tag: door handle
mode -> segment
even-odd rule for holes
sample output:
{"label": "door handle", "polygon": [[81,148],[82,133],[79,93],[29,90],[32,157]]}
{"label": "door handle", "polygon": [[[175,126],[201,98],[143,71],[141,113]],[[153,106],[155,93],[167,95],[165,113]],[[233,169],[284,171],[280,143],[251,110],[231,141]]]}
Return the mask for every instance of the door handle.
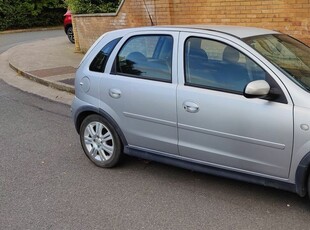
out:
{"label": "door handle", "polygon": [[110,89],[109,92],[109,94],[112,98],[117,99],[121,97],[121,91],[118,89]]}
{"label": "door handle", "polygon": [[187,112],[191,113],[195,113],[199,111],[199,107],[196,103],[192,102],[185,102],[183,103],[183,107]]}

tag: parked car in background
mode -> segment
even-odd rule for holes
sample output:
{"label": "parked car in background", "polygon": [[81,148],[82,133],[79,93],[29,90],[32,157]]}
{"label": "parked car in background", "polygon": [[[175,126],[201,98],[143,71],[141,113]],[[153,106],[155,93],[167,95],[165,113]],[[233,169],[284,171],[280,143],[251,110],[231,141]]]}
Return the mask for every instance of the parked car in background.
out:
{"label": "parked car in background", "polygon": [[71,12],[72,11],[68,10],[67,11],[64,15],[64,28],[66,35],[67,33],[68,39],[71,41],[69,42],[75,43],[73,30],[72,23]]}
{"label": "parked car in background", "polygon": [[75,81],[75,96],[72,106],[73,117],[85,155],[99,167],[113,167],[118,163],[122,153],[198,171],[287,190],[303,196],[310,192],[310,48],[292,37],[270,30],[246,27],[186,25],[176,26],[133,28],[109,32],[101,36],[88,51],[77,70]]}

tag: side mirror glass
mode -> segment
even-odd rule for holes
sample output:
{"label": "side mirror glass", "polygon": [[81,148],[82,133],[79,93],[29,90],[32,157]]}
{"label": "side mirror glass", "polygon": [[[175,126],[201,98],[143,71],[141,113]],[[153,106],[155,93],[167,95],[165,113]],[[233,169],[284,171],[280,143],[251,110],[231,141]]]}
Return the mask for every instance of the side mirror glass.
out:
{"label": "side mirror glass", "polygon": [[244,91],[243,95],[247,98],[261,98],[265,97],[269,94],[270,90],[270,85],[264,80],[255,80],[257,81],[253,81],[247,84],[244,90]]}

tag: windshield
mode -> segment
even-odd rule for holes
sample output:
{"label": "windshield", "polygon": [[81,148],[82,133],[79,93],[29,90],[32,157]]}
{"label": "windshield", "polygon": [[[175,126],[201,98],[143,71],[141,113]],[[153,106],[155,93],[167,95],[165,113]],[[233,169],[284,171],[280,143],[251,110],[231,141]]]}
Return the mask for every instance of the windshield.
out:
{"label": "windshield", "polygon": [[272,34],[270,35],[264,35],[253,37],[243,39],[246,43],[256,50],[262,55],[274,64],[291,79],[296,83],[305,89],[310,91],[310,48],[304,44],[292,38],[287,35],[279,34]]}

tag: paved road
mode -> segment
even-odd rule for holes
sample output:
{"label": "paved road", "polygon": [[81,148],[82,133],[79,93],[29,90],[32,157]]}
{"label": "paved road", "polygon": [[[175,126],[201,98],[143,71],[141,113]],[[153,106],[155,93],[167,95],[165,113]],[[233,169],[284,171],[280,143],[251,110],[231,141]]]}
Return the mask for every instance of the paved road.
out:
{"label": "paved road", "polygon": [[8,49],[15,46],[15,45],[20,44],[26,42],[33,41],[41,39],[54,37],[63,36],[65,35],[64,30],[58,29],[60,30],[50,30],[44,31],[30,32],[26,32],[7,34],[0,34],[0,54],[7,50]]}
{"label": "paved road", "polygon": [[156,163],[150,163],[134,158],[127,157],[119,167],[112,169],[102,169],[95,166],[88,160],[82,151],[71,119],[69,106],[50,101],[15,89],[0,80],[0,150],[0,229],[309,229],[310,219],[309,220],[310,206],[308,201],[293,194],[277,190],[193,172]]}

